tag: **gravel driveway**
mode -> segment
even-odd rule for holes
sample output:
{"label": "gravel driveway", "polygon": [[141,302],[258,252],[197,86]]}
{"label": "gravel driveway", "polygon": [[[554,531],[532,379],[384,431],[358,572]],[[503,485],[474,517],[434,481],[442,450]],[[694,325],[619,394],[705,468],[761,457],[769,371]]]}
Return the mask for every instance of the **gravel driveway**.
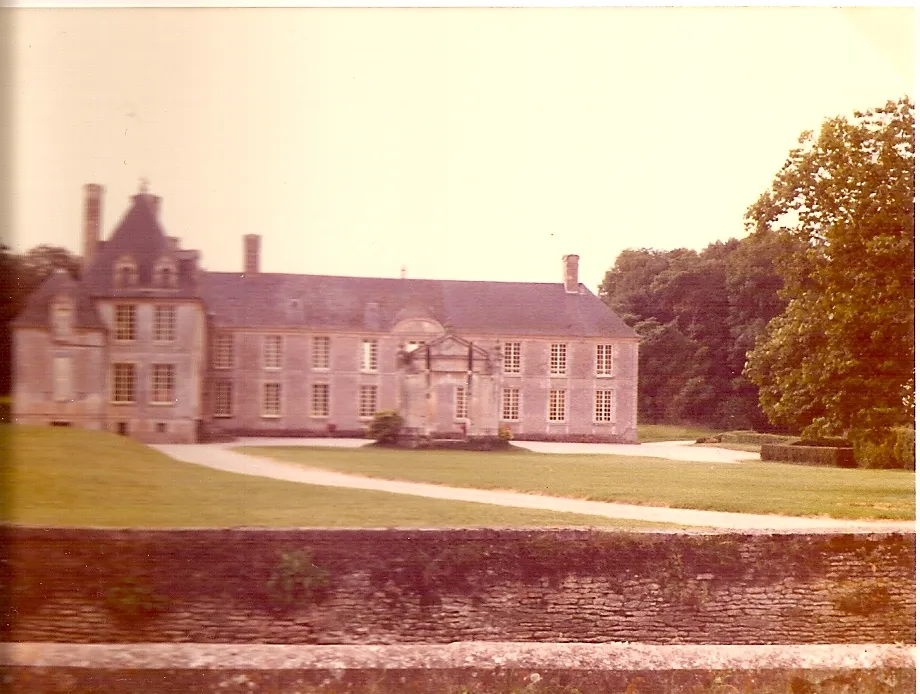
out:
{"label": "gravel driveway", "polygon": [[[473,489],[366,477],[301,466],[236,452],[231,447],[242,445],[316,445],[314,441],[336,442],[337,447],[364,445],[366,441],[342,439],[242,439],[236,442],[216,444],[156,445],[152,447],[175,459],[220,470],[307,484],[371,490],[449,500],[592,515],[612,518],[740,530],[763,529],[782,530],[893,531],[914,530],[914,522],[905,521],[863,521],[735,513],[654,507],[563,498],[506,491]],[[578,446],[595,446],[599,444],[567,444]],[[668,450],[665,445],[654,450]],[[714,451],[719,449],[708,448],[699,450]]]}

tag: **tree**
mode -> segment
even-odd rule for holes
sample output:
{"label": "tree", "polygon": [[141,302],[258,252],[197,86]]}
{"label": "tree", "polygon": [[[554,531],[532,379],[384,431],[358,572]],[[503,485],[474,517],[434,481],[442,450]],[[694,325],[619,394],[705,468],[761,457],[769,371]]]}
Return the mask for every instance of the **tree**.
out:
{"label": "tree", "polygon": [[763,235],[711,244],[701,252],[685,249],[666,251],[651,249],[629,249],[621,252],[598,290],[602,299],[641,335],[639,354],[639,417],[646,422],[688,422],[727,428],[762,428],[769,425],[758,404],[757,388],[742,376],[746,352],[753,346],[752,331],[763,328],[769,320],[781,311],[784,303],[775,296],[782,283],[772,264],[784,246]]}
{"label": "tree", "polygon": [[873,111],[856,113],[852,119],[839,117],[825,121],[819,133],[804,132],[771,186],[747,212],[748,225],[756,234],[777,233],[787,238],[792,248],[783,265],[783,297],[789,302],[784,312],[771,321],[751,352],[745,373],[760,389],[760,403],[772,422],[803,430],[808,436],[879,436],[890,427],[914,421],[914,105],[905,97]]}

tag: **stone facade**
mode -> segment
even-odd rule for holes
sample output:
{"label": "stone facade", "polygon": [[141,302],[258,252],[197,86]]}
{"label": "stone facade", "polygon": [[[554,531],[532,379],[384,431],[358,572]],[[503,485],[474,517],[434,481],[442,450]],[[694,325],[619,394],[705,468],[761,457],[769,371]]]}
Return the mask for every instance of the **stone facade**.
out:
{"label": "stone facade", "polygon": [[399,409],[410,429],[431,437],[494,436],[504,427],[518,438],[635,442],[636,438],[638,336],[578,281],[578,256],[563,257],[563,281],[556,284],[329,277],[262,273],[260,267],[261,236],[249,233],[243,239],[243,273],[206,272],[198,267],[198,252],[185,250],[159,226],[160,199],[142,189],[108,241],[100,239],[102,187],[90,184],[86,190],[83,257],[90,260],[79,283],[59,274],[41,286],[14,324],[14,422],[29,424],[63,424],[125,433],[148,442],[192,442],[208,435],[361,435],[376,410]]}

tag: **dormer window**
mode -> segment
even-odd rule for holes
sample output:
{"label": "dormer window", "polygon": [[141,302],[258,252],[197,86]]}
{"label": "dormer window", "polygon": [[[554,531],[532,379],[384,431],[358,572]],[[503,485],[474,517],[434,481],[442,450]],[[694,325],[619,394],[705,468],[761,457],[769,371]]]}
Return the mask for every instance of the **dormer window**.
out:
{"label": "dormer window", "polygon": [[67,337],[72,333],[73,325],[73,318],[74,310],[72,301],[66,297],[59,297],[53,303],[51,309],[51,319],[53,335],[55,339],[62,339]]}
{"label": "dormer window", "polygon": [[115,282],[116,286],[121,288],[135,286],[138,281],[138,274],[137,265],[131,257],[127,256],[120,257],[115,265]]}
{"label": "dormer window", "polygon": [[175,287],[177,282],[177,269],[175,264],[170,258],[161,258],[157,263],[155,267],[154,276],[155,285],[159,287],[168,288]]}

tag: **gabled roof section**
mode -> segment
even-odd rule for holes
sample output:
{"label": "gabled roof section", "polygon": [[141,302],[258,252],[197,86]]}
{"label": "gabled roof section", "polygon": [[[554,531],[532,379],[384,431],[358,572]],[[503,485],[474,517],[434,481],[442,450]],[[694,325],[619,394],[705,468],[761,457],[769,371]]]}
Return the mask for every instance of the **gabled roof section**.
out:
{"label": "gabled roof section", "polygon": [[[449,330],[461,334],[492,333],[511,335],[594,337],[638,339],[638,335],[582,284],[577,293],[567,293],[562,283],[523,283],[352,277],[263,273],[252,275],[203,272],[200,281],[201,294],[216,327],[257,328],[307,327],[313,329],[366,331],[365,312],[369,303],[378,305],[380,331],[388,331],[408,312],[413,315],[421,313],[437,320]],[[299,300],[302,310],[293,315],[287,308],[293,298]]]}
{"label": "gabled roof section", "polygon": [[[183,256],[190,252],[173,248],[158,220],[159,198],[146,192],[142,192],[132,197],[132,204],[117,226],[109,239],[99,244],[92,264],[84,274],[84,282],[91,295],[130,296],[149,296],[153,286],[159,295],[165,292],[162,288],[156,286],[153,278],[155,265],[162,258],[171,259],[179,271],[177,287],[165,291],[166,295],[173,297],[197,296],[196,278],[194,273],[185,271]],[[115,282],[115,266],[122,257],[130,257],[137,266],[138,278],[136,286],[125,288],[117,286]]]}
{"label": "gabled roof section", "polygon": [[44,280],[37,290],[30,295],[23,310],[12,322],[13,327],[26,327],[51,328],[51,306],[58,297],[64,296],[70,298],[75,305],[74,327],[80,329],[105,330],[105,326],[98,315],[90,298],[86,293],[81,283],[73,279],[66,270],[58,268]]}

